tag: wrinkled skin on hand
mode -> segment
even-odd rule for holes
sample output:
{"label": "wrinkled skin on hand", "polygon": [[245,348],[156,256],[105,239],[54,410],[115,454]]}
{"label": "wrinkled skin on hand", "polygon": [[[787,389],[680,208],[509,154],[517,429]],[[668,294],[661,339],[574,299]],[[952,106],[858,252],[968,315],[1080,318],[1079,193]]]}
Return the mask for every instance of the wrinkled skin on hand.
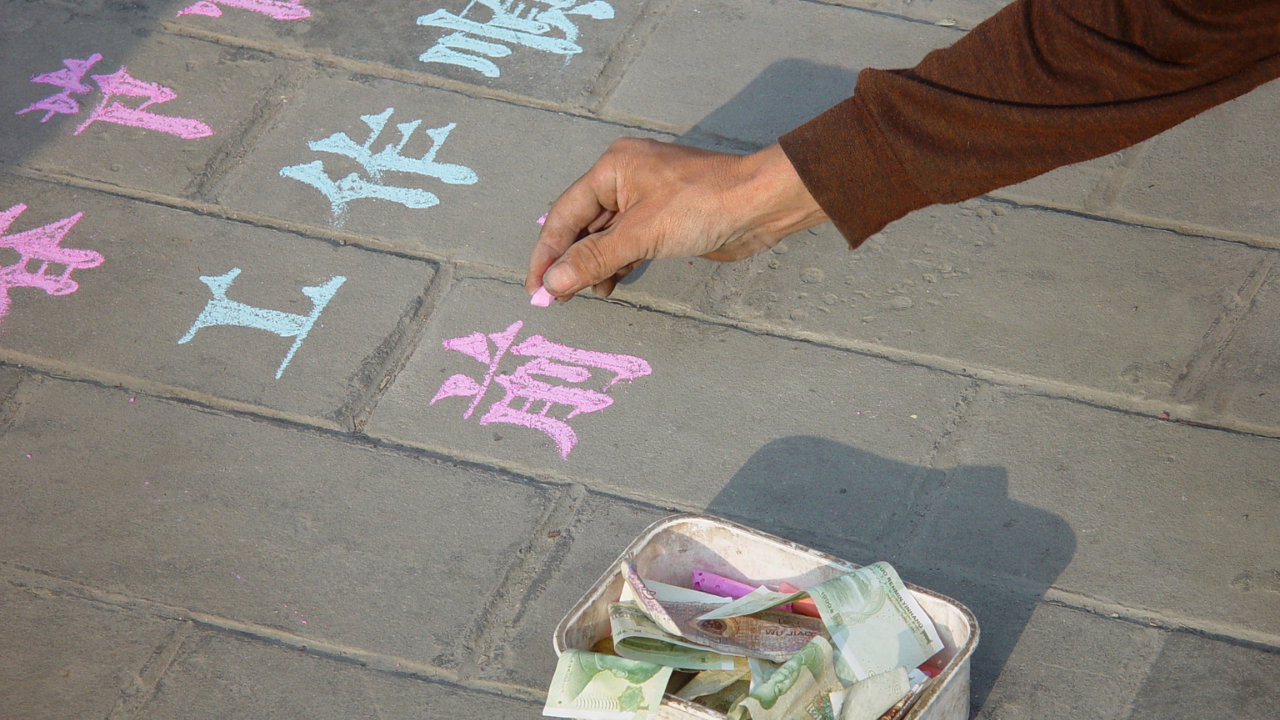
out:
{"label": "wrinkled skin on hand", "polygon": [[777,144],[750,155],[724,154],[649,140],[624,138],[615,141],[594,165],[553,203],[532,253],[524,287],[532,295],[541,284],[555,297],[565,299],[590,286],[598,297],[607,297],[622,278],[646,259],[700,256],[719,261],[737,260],[765,250],[789,234],[824,222],[828,219],[806,189]]}

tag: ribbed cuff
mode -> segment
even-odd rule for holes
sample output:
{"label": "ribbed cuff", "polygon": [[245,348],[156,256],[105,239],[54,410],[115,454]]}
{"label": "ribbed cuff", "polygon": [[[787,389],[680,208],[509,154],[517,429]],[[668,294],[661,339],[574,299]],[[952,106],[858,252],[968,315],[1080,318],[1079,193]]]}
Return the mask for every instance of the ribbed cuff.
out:
{"label": "ribbed cuff", "polygon": [[[933,204],[908,177],[886,142],[875,121],[864,109],[855,90],[855,95],[779,138],[780,145],[811,194],[853,248],[890,223],[917,209]],[[862,87],[874,83],[873,74],[881,71],[867,69],[859,73],[858,86]]]}

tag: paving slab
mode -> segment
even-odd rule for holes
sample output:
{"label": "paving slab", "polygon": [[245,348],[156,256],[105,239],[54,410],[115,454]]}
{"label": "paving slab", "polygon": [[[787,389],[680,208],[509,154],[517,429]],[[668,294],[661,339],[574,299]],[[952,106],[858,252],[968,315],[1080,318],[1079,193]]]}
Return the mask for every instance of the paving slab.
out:
{"label": "paving slab", "polygon": [[[490,458],[537,473],[579,479],[593,489],[605,488],[632,497],[659,499],[657,505],[704,506],[757,448],[783,435],[807,434],[876,449],[877,453],[905,463],[925,456],[942,432],[967,381],[926,370],[902,367],[884,361],[580,298],[552,309],[530,308],[522,287],[493,281],[469,280],[457,283],[433,315],[421,344],[371,416],[366,429],[374,437]],[[560,373],[550,381],[582,392],[566,397],[555,387],[548,397],[589,409],[567,423],[578,439],[563,458],[552,433],[563,433],[561,426],[529,419],[543,416],[543,401],[526,407],[518,395],[504,400],[503,382],[533,394],[541,387],[514,380],[532,353],[555,354],[581,370],[534,366],[524,371]],[[570,356],[530,338],[537,336],[560,347],[637,358],[647,363],[651,373],[608,387],[615,374],[599,356]],[[877,509],[898,501],[897,487],[868,505],[849,496],[845,505],[857,520],[872,524],[886,521]],[[495,334],[517,332],[512,349],[497,362],[497,377],[483,386],[493,341],[472,333]],[[560,403],[548,416],[563,422],[571,408]],[[442,388],[457,393],[431,403]],[[772,511],[785,516],[786,506]]]}
{"label": "paving slab", "polygon": [[1141,214],[1274,239],[1280,237],[1276,219],[1280,214],[1280,198],[1275,191],[1280,184],[1280,139],[1268,131],[1280,107],[1280,84],[1271,82],[1237,99],[1210,110],[1158,136],[1148,145],[1118,199],[1122,208]]}
{"label": "paving slab", "polygon": [[900,220],[852,252],[829,225],[812,234],[799,233],[774,249],[767,265],[745,280],[736,313],[749,318],[1094,388],[1154,398],[1170,398],[1174,383],[1198,351],[1209,327],[1226,311],[1247,277],[1267,257],[1265,251],[1028,208],[1014,208],[976,201],[924,211]]}
{"label": "paving slab", "polygon": [[1112,207],[1116,190],[1111,194],[1103,194],[1112,178],[1123,172],[1122,167],[1123,153],[1114,153],[1104,157],[1061,167],[1025,181],[995,191],[990,194],[997,197],[1008,195],[1034,203],[1045,203],[1053,207],[1081,211],[1104,211]]}
{"label": "paving slab", "polygon": [[[436,75],[474,85],[498,89],[552,102],[573,103],[587,94],[606,63],[614,46],[625,39],[645,5],[641,0],[610,0],[606,2],[574,3],[559,13],[546,1],[519,4],[462,0],[440,0],[411,4],[380,0],[355,4],[332,0],[306,0],[303,4],[311,16],[297,20],[274,20],[255,13],[227,10],[218,18],[189,14],[176,19],[178,25],[273,43],[289,48],[320,52],[405,70]],[[432,49],[457,30],[460,38],[449,43],[453,48]]]}
{"label": "paving slab", "polygon": [[1268,589],[1267,579],[1280,568],[1280,541],[1274,532],[1280,511],[1280,489],[1274,472],[1280,447],[1272,440],[1198,428],[1043,398],[995,391],[989,401],[977,403],[937,457],[940,465],[1000,467],[1007,473],[1007,496],[1017,504],[1037,508],[1067,525],[1073,536],[1054,541],[1053,530],[1030,524],[988,501],[989,491],[974,491],[974,475],[958,471],[930,493],[927,515],[901,552],[911,565],[963,569],[974,575],[995,575],[1039,587],[1044,584],[1130,607],[1274,636],[1280,629],[1280,593]]}
{"label": "paving slab", "polygon": [[1135,695],[1161,646],[1163,632],[1149,628],[1050,605],[1040,605],[1034,611],[989,695],[973,717],[979,720],[997,720],[1019,718],[1127,718]]}
{"label": "paving slab", "polygon": [[852,94],[857,73],[866,67],[893,68],[913,66],[930,50],[951,45],[962,35],[957,30],[845,7],[794,0],[691,0],[676,6],[656,29],[607,102],[609,110],[761,145],[771,143],[780,135]]}
{"label": "paving slab", "polygon": [[[236,142],[253,116],[254,108],[288,65],[269,56],[150,32],[150,23],[135,19],[128,13],[29,3],[6,3],[3,12],[9,27],[14,28],[0,44],[0,66],[5,68],[0,84],[0,160],[168,195],[183,195],[192,191],[225,146]],[[106,97],[94,75],[111,76],[123,66],[135,80],[167,87],[177,97],[153,104],[139,117],[134,111],[143,98],[123,97],[112,101],[123,103],[108,118],[83,126]],[[45,110],[22,111],[63,91],[58,86],[30,81],[32,76],[64,70],[63,60],[89,60],[96,54],[102,56],[82,76],[86,92],[69,95],[62,112],[46,114]],[[106,3],[121,6],[140,3]]]}
{"label": "paving slab", "polygon": [[[610,124],[390,81],[330,72],[300,85],[248,156],[217,190],[218,201],[231,207],[316,226],[336,228],[387,243],[406,252],[427,253],[524,272],[539,228],[536,222],[562,190],[578,178],[620,134],[635,134]],[[336,181],[352,173],[371,183],[432,194],[439,204],[419,208],[391,200],[365,197],[346,202],[344,212],[335,214],[335,206],[314,184],[281,175],[282,168],[322,162],[323,172]],[[420,121],[399,153],[404,158],[429,158],[446,169],[425,169],[437,176],[389,169],[378,180],[350,155],[310,150],[309,144],[344,132],[354,143],[371,143],[372,153],[395,147],[403,138],[396,124]],[[361,116],[374,117],[392,108],[381,132],[375,134]],[[435,142],[426,132],[428,128],[451,128],[443,142]]]}
{"label": "paving slab", "polygon": [[1280,693],[1280,655],[1214,641],[1186,634],[1174,634],[1168,638],[1134,704],[1131,720],[1178,720],[1219,716],[1227,716],[1244,720],[1263,720],[1275,717],[1276,700]]}
{"label": "paving slab", "polygon": [[17,470],[0,476],[5,502],[0,508],[0,558],[110,591],[444,667],[456,665],[455,651],[548,503],[544,492],[489,475],[334,441],[331,437],[226,416],[127,393],[49,380],[18,423],[0,439],[0,462]]}
{"label": "paving slab", "polygon": [[306,717],[318,720],[388,720],[416,718],[440,719],[461,717],[534,718],[541,714],[537,704],[382,673],[235,636],[201,631],[187,640],[175,662],[156,689],[156,693],[136,717],[141,720],[182,717],[194,720],[262,720]]}
{"label": "paving slab", "polygon": [[0,697],[4,698],[4,717],[36,720],[75,717],[108,717],[120,700],[141,690],[140,676],[155,652],[164,645],[177,623],[141,617],[129,613],[102,608],[79,599],[65,598],[18,587],[0,580],[0,606],[4,620],[0,625]]}
{"label": "paving slab", "polygon": [[[350,404],[381,378],[379,369],[405,319],[414,311],[433,276],[433,268],[424,263],[94,193],[12,178],[0,179],[0,206],[28,206],[10,225],[10,236],[84,213],[63,235],[62,247],[97,252],[99,265],[75,269],[70,278],[80,285],[71,295],[51,296],[34,287],[10,290],[12,305],[0,324],[0,347],[156,381],[289,412],[341,420],[350,414]],[[214,318],[224,323],[202,327],[184,344],[179,344],[213,300],[212,288],[200,278],[223,278],[239,267],[224,291],[227,300],[289,315],[252,320],[231,311]],[[326,286],[343,277],[282,372],[275,377],[316,303],[301,290]],[[0,262],[10,263],[9,249],[0,250]],[[260,329],[265,322],[276,330]]]}
{"label": "paving slab", "polygon": [[1280,428],[1280,408],[1275,400],[1280,396],[1280,365],[1275,361],[1280,355],[1280,340],[1275,333],[1280,324],[1280,282],[1274,270],[1252,301],[1252,305],[1216,359],[1215,365],[1205,377],[1200,387],[1189,390],[1197,400],[1217,411],[1260,425]]}
{"label": "paving slab", "polygon": [[611,569],[623,550],[651,524],[674,513],[664,510],[591,493],[582,502],[571,525],[552,531],[561,533],[555,538],[546,538],[545,542],[563,544],[564,550],[548,553],[553,560],[539,570],[539,577],[531,586],[534,590],[521,598],[522,608],[511,626],[492,629],[488,658],[481,668],[483,677],[545,691],[554,672],[556,659],[552,644],[555,628],[571,609],[605,572]]}

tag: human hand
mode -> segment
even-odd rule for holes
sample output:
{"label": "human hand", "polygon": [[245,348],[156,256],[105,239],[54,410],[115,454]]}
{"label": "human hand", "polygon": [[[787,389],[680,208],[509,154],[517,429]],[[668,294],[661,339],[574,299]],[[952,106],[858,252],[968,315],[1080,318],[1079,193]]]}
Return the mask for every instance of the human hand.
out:
{"label": "human hand", "polygon": [[791,233],[825,222],[828,218],[808,192],[778,144],[749,155],[724,154],[650,140],[623,138],[616,140],[587,173],[574,183],[553,203],[531,255],[525,287],[531,295],[542,285],[554,296],[565,299],[590,286],[598,297],[607,297],[622,278],[642,262],[649,259],[698,256],[721,261],[737,260],[767,249]]}

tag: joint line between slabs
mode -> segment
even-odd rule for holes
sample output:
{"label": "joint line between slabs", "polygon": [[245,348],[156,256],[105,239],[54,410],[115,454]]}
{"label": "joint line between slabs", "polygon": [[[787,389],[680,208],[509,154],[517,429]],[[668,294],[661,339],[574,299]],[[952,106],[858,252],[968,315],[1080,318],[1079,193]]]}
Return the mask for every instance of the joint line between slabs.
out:
{"label": "joint line between slabs", "polygon": [[324,227],[239,211],[220,204],[203,202],[115,185],[72,175],[59,171],[47,170],[29,166],[15,166],[11,172],[18,177],[58,186],[87,190],[109,196],[244,225],[255,228],[279,232],[337,247],[350,247],[406,260],[436,264],[459,262],[446,255],[406,250],[368,237]]}
{"label": "joint line between slabs", "polygon": [[242,401],[228,399],[177,386],[32,355],[0,347],[0,367],[7,366],[47,376],[57,380],[95,385],[104,389],[130,392],[149,397],[205,407],[214,410],[298,427],[330,432],[346,432],[337,423],[323,419],[269,408]]}
{"label": "joint line between slabs", "polygon": [[[793,331],[776,326],[707,315],[688,307],[656,300],[622,296],[609,302],[687,320],[736,329],[752,334],[805,343],[948,373],[1003,387],[1146,417],[1167,413],[1170,420],[1184,424],[1265,438],[1280,438],[1280,428],[1204,413],[1197,406],[1142,398],[973,364],[959,360],[806,331]],[[456,265],[459,276],[518,283],[523,279],[514,271],[427,253],[410,253],[358,235],[233,211],[222,206],[194,202],[18,165],[14,170],[16,175],[43,182],[91,190],[110,195],[322,241],[416,261]],[[187,400],[190,391],[153,393]],[[248,414],[264,414],[246,404]],[[1118,220],[1102,218],[1103,221],[1126,224]],[[1072,210],[1069,214],[1089,215]],[[997,197],[1001,202],[1015,202]]]}
{"label": "joint line between slabs", "polygon": [[[592,121],[627,127],[621,123],[604,118],[578,105],[544,100],[507,91],[487,88],[418,71],[408,70],[329,54],[291,48],[269,42],[247,39],[194,28],[167,21],[162,24],[162,29],[171,35],[231,48],[257,51],[285,60],[297,62],[308,62],[320,67],[334,69],[452,93],[476,99],[498,102],[518,107],[562,114]],[[641,123],[630,129],[666,134],[679,134],[684,130],[670,124],[634,118],[634,122]]]}
{"label": "joint line between slabs", "polygon": [[956,25],[950,26],[938,25],[936,20],[930,20],[923,18],[917,18],[876,9],[871,6],[862,4],[856,0],[796,0],[803,3],[837,8],[909,23],[927,25],[932,27],[964,33],[968,32],[971,28],[960,25],[958,18]]}
{"label": "joint line between slabs", "polygon": [[382,398],[419,346],[432,316],[447,296],[453,284],[453,265],[446,263],[436,265],[430,283],[411,303],[407,316],[402,316],[395,329],[374,352],[375,357],[385,348],[385,357],[371,363],[372,367],[362,364],[357,376],[367,373],[368,383],[338,411],[339,415],[350,419],[352,432],[360,434]]}
{"label": "joint line between slabs", "polygon": [[1099,617],[1167,631],[1190,634],[1231,645],[1280,655],[1280,634],[1254,631],[1245,626],[1197,619],[1169,612],[1125,605],[1098,599],[1084,593],[1051,586],[1044,594],[1045,602]]}
{"label": "joint line between slabs", "polygon": [[1280,250],[1280,238],[1274,238],[1157,217],[1143,215],[1121,210],[1094,211],[1000,190],[996,190],[978,198],[1024,208],[1029,208],[1128,227],[1168,232],[1186,238],[1238,244],[1262,250]]}
{"label": "joint line between slabs", "polygon": [[645,0],[630,28],[626,28],[610,50],[606,59],[586,93],[585,110],[596,116],[600,116],[635,61],[643,55],[649,40],[658,27],[668,20],[677,6],[681,5],[684,0]]}
{"label": "joint line between slabs", "polygon": [[543,514],[517,552],[468,633],[469,661],[459,672],[459,677],[465,680],[478,673],[492,656],[492,651],[503,639],[504,631],[518,624],[526,609],[545,585],[545,581],[562,563],[572,541],[571,529],[577,520],[579,509],[587,496],[587,489],[579,483],[572,483],[556,490]]}
{"label": "joint line between slabs", "polygon": [[708,315],[688,307],[655,299],[625,297],[606,301],[681,319],[740,330],[749,334],[805,343],[818,347],[848,352],[975,380],[1013,391],[1063,400],[1142,417],[1154,418],[1165,412],[1171,421],[1181,424],[1270,439],[1280,438],[1280,427],[1252,423],[1234,418],[1206,414],[1201,408],[1172,401],[1153,400],[1075,384],[988,367],[955,359],[808,331],[790,330],[779,326]]}
{"label": "joint line between slabs", "polygon": [[1206,332],[1201,343],[1188,362],[1183,373],[1175,382],[1173,388],[1173,399],[1182,402],[1189,402],[1202,395],[1208,381],[1220,362],[1236,332],[1253,308],[1258,294],[1272,275],[1276,260],[1275,254],[1266,254],[1245,278],[1235,294],[1236,304],[1225,307]]}
{"label": "joint line between slabs", "polygon": [[502,697],[536,703],[545,703],[545,691],[488,680],[462,681],[454,671],[408,659],[307,637],[250,622],[240,621],[151,600],[108,591],[6,561],[0,561],[0,578],[18,587],[43,589],[58,594],[135,612],[141,612],[159,619],[187,623],[225,633],[242,635],[263,642],[308,653],[314,656],[347,662],[378,671]]}

